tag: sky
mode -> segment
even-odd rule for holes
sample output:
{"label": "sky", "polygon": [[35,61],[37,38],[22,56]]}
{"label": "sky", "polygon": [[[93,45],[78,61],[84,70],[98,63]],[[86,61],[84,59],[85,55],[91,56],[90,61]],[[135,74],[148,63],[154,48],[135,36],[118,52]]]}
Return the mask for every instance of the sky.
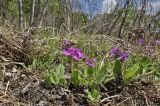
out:
{"label": "sky", "polygon": [[[83,11],[81,12],[88,13],[90,16],[92,14],[90,13],[91,11],[93,16],[95,16],[97,14],[106,12],[107,13],[111,13],[112,9],[115,9],[113,8],[117,5],[115,4],[119,4],[123,2],[125,0],[79,0],[79,1],[81,5],[80,6],[78,2],[77,5],[75,1],[77,0],[72,0],[73,4],[74,2],[75,7],[75,11]],[[160,11],[160,0],[148,0],[149,2],[149,4],[147,6],[147,12],[150,13],[156,13],[159,9]],[[141,4],[142,0],[135,0],[137,4],[137,8],[140,9],[141,9]],[[81,9],[77,9],[76,7],[78,7],[81,6]],[[89,6],[90,4],[90,8]]]}
{"label": "sky", "polygon": [[102,12],[111,13],[113,9],[114,9],[117,4],[116,0],[104,0],[102,3],[101,10]]}

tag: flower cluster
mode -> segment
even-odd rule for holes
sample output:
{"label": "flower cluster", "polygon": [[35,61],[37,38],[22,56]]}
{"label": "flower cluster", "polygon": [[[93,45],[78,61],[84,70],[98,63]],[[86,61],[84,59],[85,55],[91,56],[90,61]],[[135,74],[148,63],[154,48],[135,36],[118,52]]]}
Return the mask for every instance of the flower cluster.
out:
{"label": "flower cluster", "polygon": [[158,54],[156,50],[155,46],[159,46],[160,44],[160,39],[156,39],[148,41],[147,43],[147,40],[146,42],[144,38],[140,38],[137,40],[139,45],[143,46],[144,47],[140,49],[143,49],[141,51],[143,56],[148,56],[150,58],[156,58],[154,57]]}
{"label": "flower cluster", "polygon": [[119,48],[115,47],[111,49],[109,54],[110,54],[111,57],[115,58],[120,56],[121,52],[121,50]]}
{"label": "flower cluster", "polygon": [[143,55],[150,57],[150,58],[154,58],[156,55],[156,51],[154,47],[155,46],[147,45],[146,45],[143,50]]}
{"label": "flower cluster", "polygon": [[73,46],[74,44],[74,43],[70,41],[65,39],[66,40],[63,40],[62,50],[63,49],[65,49]]}
{"label": "flower cluster", "polygon": [[[63,53],[63,55],[72,57],[74,59],[77,61],[81,61],[79,60],[84,59],[86,63],[89,67],[95,67],[96,58],[90,59],[82,52],[83,51],[78,48],[74,47],[69,47],[71,48],[64,49],[62,53]],[[70,42],[64,42],[65,45],[66,43],[66,45]]]}
{"label": "flower cluster", "polygon": [[156,45],[160,45],[160,39],[159,39],[155,41],[155,43]]}
{"label": "flower cluster", "polygon": [[139,38],[138,41],[139,46],[140,45],[144,45],[145,43],[145,39],[143,38]]}
{"label": "flower cluster", "polygon": [[[143,46],[147,45],[146,41],[145,40],[144,38],[139,38],[137,41],[137,42],[139,45],[143,45]],[[150,41],[148,44],[155,45],[160,45],[160,39],[156,39],[158,40]]]}
{"label": "flower cluster", "polygon": [[70,45],[72,42],[65,39],[63,43],[64,43],[65,46]]}
{"label": "flower cluster", "polygon": [[89,60],[86,56],[86,64],[91,67],[95,67],[96,58],[90,59]]}
{"label": "flower cluster", "polygon": [[115,47],[111,49],[109,53],[111,58],[119,58],[122,62],[126,61],[129,57],[129,51],[124,51],[124,52],[119,49],[118,47]]}
{"label": "flower cluster", "polygon": [[120,54],[120,59],[122,62],[126,61],[129,57],[129,52],[127,51],[123,52]]}
{"label": "flower cluster", "polygon": [[74,47],[69,47],[71,48],[68,48],[64,50],[63,49],[63,54],[66,56],[70,56],[76,60],[78,61],[83,58],[85,58],[85,56],[83,52],[79,49]]}

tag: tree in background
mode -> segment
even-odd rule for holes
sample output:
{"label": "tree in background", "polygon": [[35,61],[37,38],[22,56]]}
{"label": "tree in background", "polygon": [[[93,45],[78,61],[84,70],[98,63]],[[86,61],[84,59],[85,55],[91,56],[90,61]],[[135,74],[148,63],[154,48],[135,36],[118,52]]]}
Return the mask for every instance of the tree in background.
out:
{"label": "tree in background", "polygon": [[[75,32],[73,31],[85,31],[85,33],[100,34],[106,34],[107,36],[112,34],[119,38],[123,36],[124,32],[138,26],[139,27],[147,27],[146,30],[151,30],[156,17],[159,17],[159,15],[151,14],[148,13],[147,10],[149,3],[151,3],[150,0],[142,0],[140,6],[136,4],[140,3],[134,0],[132,0],[118,1],[117,3],[112,1],[114,5],[111,9],[113,12],[109,12],[105,11],[102,13],[95,13],[97,8],[95,8],[97,1],[98,0],[86,0],[85,5],[89,9],[85,10],[84,10],[83,6],[85,4],[78,0],[0,0],[0,14],[1,24],[4,24],[4,20],[7,20],[14,24],[17,28],[22,29],[26,29],[26,28],[35,26],[38,27],[48,27],[53,28],[57,35],[58,34],[70,34]],[[154,24],[155,27],[159,27]],[[139,6],[138,10],[137,8]]]}

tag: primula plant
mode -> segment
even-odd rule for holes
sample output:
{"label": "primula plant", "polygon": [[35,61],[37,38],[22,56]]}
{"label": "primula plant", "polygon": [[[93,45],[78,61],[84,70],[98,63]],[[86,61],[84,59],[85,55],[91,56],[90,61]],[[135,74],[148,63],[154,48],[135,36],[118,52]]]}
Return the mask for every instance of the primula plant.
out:
{"label": "primula plant", "polygon": [[[97,88],[98,86],[99,85],[103,83],[107,77],[110,78],[107,73],[107,65],[106,63],[105,65],[103,60],[99,62],[97,61],[96,57],[95,57],[91,59],[86,55],[83,51],[76,47],[70,47],[68,48],[64,48],[66,49],[62,50],[62,54],[70,60],[70,58],[72,62],[71,63],[72,70],[71,71],[71,77],[72,83],[74,83],[76,85],[80,85],[86,87],[86,93],[87,93],[89,98],[90,98],[92,94],[92,100],[97,101],[98,101],[100,96],[98,92],[99,92]],[[80,67],[84,66],[83,67],[83,68]],[[82,69],[84,70],[81,70]]]}
{"label": "primula plant", "polygon": [[45,80],[46,82],[46,84],[50,85],[51,84],[61,85],[59,84],[63,85],[66,84],[65,73],[64,65],[62,64],[60,64],[60,65],[52,69],[48,70],[48,75]]}
{"label": "primula plant", "polygon": [[[129,51],[123,51],[119,48],[117,47],[115,47],[111,49],[109,53],[110,55],[110,57],[113,63],[113,72],[116,79],[119,80],[119,78],[126,84],[127,84],[132,81],[136,78],[139,78],[139,76],[143,75],[149,72],[150,74],[150,70],[153,70],[152,75],[154,72],[157,68],[157,67],[154,62],[151,62],[151,59],[147,58],[149,57],[143,56],[139,57],[139,59],[134,57],[134,56],[130,55],[133,54]],[[127,64],[130,64],[128,67]]]}
{"label": "primula plant", "polygon": [[[150,59],[144,56],[142,57],[136,58],[139,56],[134,56],[131,51],[127,50],[125,51],[118,47],[115,47],[111,48],[108,52],[108,56],[110,57],[103,56],[105,57],[100,57],[92,55],[87,55],[85,48],[82,48],[74,43],[68,40],[64,40],[60,51],[62,52],[58,52],[60,57],[60,61],[58,64],[54,64],[54,65],[58,65],[49,69],[48,70],[48,76],[46,79],[46,83],[48,84],[61,85],[68,85],[73,84],[73,85],[78,87],[80,86],[84,87],[87,97],[91,100],[97,102],[100,100],[101,95],[100,91],[101,87],[101,85],[106,85],[112,83],[112,81],[116,81],[117,83],[117,87],[121,84],[123,84],[120,86],[124,86],[124,84],[128,84],[137,78],[137,79],[142,75],[146,73],[150,72],[150,70],[158,70],[157,65],[153,63]],[[138,41],[141,46],[145,47],[144,39],[141,39]],[[153,71],[153,74],[157,75],[156,79],[160,74],[156,71]],[[71,73],[70,74],[70,78],[68,79],[65,74],[67,72]],[[123,83],[118,83],[119,80]]]}

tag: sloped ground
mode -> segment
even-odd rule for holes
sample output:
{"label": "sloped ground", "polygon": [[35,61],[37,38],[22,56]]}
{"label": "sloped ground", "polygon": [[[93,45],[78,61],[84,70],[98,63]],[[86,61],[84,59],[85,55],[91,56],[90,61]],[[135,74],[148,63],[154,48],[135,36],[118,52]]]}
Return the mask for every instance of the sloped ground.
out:
{"label": "sloped ground", "polygon": [[3,106],[19,106],[17,105],[24,106],[29,106],[27,105],[34,106],[36,105],[41,106],[55,106],[62,105],[67,106],[74,106],[78,105],[87,106],[95,106],[107,104],[110,105],[122,105],[126,106],[130,105],[145,106],[159,106],[160,104],[160,92],[158,91],[159,87],[152,83],[148,83],[142,82],[132,84],[123,88],[122,92],[118,94],[108,95],[109,94],[107,93],[111,91],[104,92],[103,91],[103,96],[101,102],[102,103],[95,104],[97,103],[93,103],[86,98],[83,92],[83,88],[81,91],[70,89],[66,87],[58,86],[54,86],[46,87],[41,78],[41,76],[37,71],[33,70],[32,72],[28,72],[23,70],[20,70],[13,68],[13,70],[9,70],[8,72],[5,72],[5,74],[3,82],[1,82],[0,87],[0,104]]}
{"label": "sloped ground", "polygon": [[110,106],[114,105],[125,106],[159,106],[160,104],[160,83],[158,82],[152,83],[154,82],[136,82],[127,86],[124,87],[121,92],[117,93],[117,92],[112,91],[112,89],[108,90],[103,85],[102,88],[102,97],[100,103],[94,103],[87,99],[86,95],[85,97],[84,89],[80,87],[76,87],[72,86],[68,87],[56,86],[45,86],[42,76],[43,76],[43,73],[41,73],[37,70],[29,70],[31,69],[25,67],[25,65],[31,63],[32,60],[30,56],[24,48],[20,38],[16,38],[20,35],[17,33],[7,33],[5,32],[0,35],[0,70],[1,68],[0,75],[0,105],[5,106],[62,106],[101,106],[106,105]]}

